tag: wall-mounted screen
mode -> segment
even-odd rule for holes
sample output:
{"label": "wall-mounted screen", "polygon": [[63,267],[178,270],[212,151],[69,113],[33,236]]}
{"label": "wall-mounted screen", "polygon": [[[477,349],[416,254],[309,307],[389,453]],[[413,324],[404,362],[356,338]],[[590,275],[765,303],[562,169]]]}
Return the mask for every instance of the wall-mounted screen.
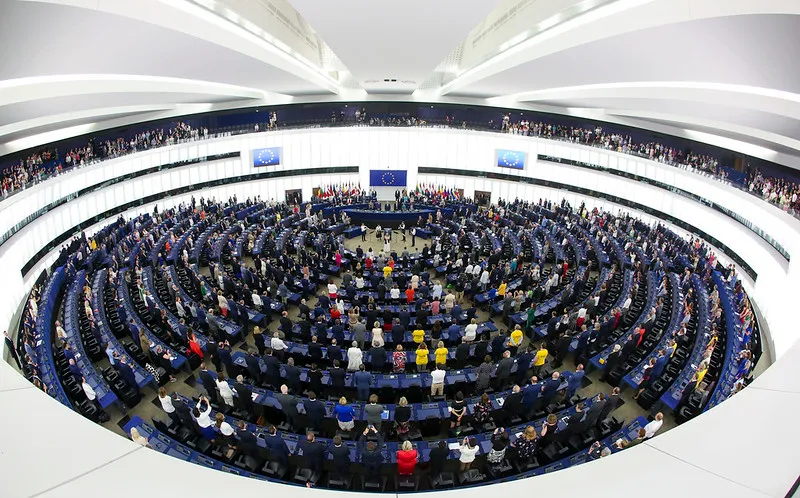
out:
{"label": "wall-mounted screen", "polygon": [[256,167],[279,165],[281,157],[281,147],[269,147],[271,148],[253,149],[253,166]]}
{"label": "wall-mounted screen", "polygon": [[370,170],[370,186],[407,186],[407,170]]}
{"label": "wall-mounted screen", "polygon": [[496,163],[498,167],[505,167],[523,170],[525,165],[526,153],[523,151],[517,151],[502,149],[497,149],[496,159],[497,159]]}

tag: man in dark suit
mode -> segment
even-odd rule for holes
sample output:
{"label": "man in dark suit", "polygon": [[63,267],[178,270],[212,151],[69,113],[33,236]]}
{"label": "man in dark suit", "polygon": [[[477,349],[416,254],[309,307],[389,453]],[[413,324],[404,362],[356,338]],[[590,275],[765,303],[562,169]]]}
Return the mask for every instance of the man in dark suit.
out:
{"label": "man in dark suit", "polygon": [[330,362],[337,360],[342,361],[342,350],[338,343],[337,339],[332,339],[331,345],[327,346],[326,351],[327,357]]}
{"label": "man in dark suit", "polygon": [[607,397],[606,402],[599,414],[596,425],[599,426],[605,419],[609,417],[611,413],[623,403],[623,401],[620,395],[620,387],[615,387],[612,391],[611,395]]}
{"label": "man in dark suit", "polygon": [[246,429],[246,424],[240,420],[237,424],[237,429],[236,433],[238,437],[238,440],[236,444],[236,449],[240,451],[244,454],[252,458],[259,458],[259,450],[256,436],[251,432]]}
{"label": "man in dark suit", "polygon": [[265,351],[266,355],[262,358],[266,367],[266,379],[265,377],[266,384],[276,387],[281,383],[280,366],[280,362],[276,356],[273,353],[272,349],[268,347]]}
{"label": "man in dark suit", "polygon": [[219,342],[217,345],[217,353],[219,356],[224,367],[228,377],[234,377],[238,375],[239,369],[235,364],[232,357],[231,352],[230,344],[226,341],[224,342]]}
{"label": "man in dark suit", "polygon": [[434,477],[441,473],[444,469],[444,465],[449,458],[450,451],[445,441],[440,441],[431,448],[429,456],[430,466],[430,475]]}
{"label": "man in dark suit", "polygon": [[217,372],[222,371],[222,364],[221,359],[218,353],[218,349],[216,341],[208,341],[206,345],[206,351],[205,349],[207,359],[210,359],[214,365]]}
{"label": "man in dark suit", "polygon": [[402,344],[405,336],[406,329],[400,322],[399,318],[394,320],[394,324],[391,332],[392,340],[395,345]]}
{"label": "man in dark suit", "polygon": [[608,382],[612,372],[620,362],[621,350],[621,346],[618,344],[616,344],[611,352],[605,360],[603,376],[602,374],[600,381],[604,382]]}
{"label": "man in dark suit", "polygon": [[563,441],[568,440],[571,435],[580,434],[588,424],[588,420],[586,420],[587,415],[584,411],[584,403],[578,403],[575,408],[575,412],[571,414],[566,423],[566,429],[562,432],[559,433]]}
{"label": "man in dark suit", "polygon": [[607,401],[604,393],[600,393],[598,396],[598,400],[594,402],[587,412],[586,416],[585,427],[593,427],[597,425],[601,415],[607,405]]}
{"label": "man in dark suit", "polygon": [[260,364],[254,350],[249,350],[247,355],[245,355],[245,359],[246,367],[249,376],[255,384],[263,384]]}
{"label": "man in dark suit", "polygon": [[252,391],[249,385],[244,383],[244,379],[242,375],[237,375],[234,387],[236,391],[240,406],[250,415],[255,415],[255,410],[252,398]]}
{"label": "man in dark suit", "polygon": [[264,438],[266,446],[269,450],[271,459],[280,463],[284,466],[288,468],[288,461],[289,451],[285,442],[281,436],[277,434],[277,430],[274,425],[269,427],[267,436]]}
{"label": "man in dark suit", "polygon": [[311,341],[308,345],[308,357],[314,362],[319,362],[323,357],[323,351],[321,345],[317,342],[318,340],[317,336],[312,336]]}
{"label": "man in dark suit", "polygon": [[298,449],[301,450],[308,466],[318,477],[323,471],[324,460],[326,449],[324,443],[317,442],[313,432],[308,432],[305,440],[299,442]]}
{"label": "man in dark suit", "polygon": [[357,390],[358,399],[365,402],[368,400],[370,392],[370,388],[372,380],[372,375],[366,371],[364,365],[361,363],[359,371],[356,372],[353,377],[353,383]]}
{"label": "man in dark suit", "polygon": [[532,363],[535,358],[535,354],[532,347],[530,345],[524,351],[518,354],[515,361],[517,365],[516,378],[516,382],[520,384],[524,383],[527,378],[527,374],[531,367]]}
{"label": "man in dark suit", "polygon": [[[366,480],[373,480],[380,476],[381,467],[384,461],[383,455],[381,451],[383,446],[383,439],[381,434],[373,427],[367,426],[359,439],[359,450],[361,457],[361,461],[364,467],[365,477]],[[371,432],[378,441],[366,441],[367,437]]]}
{"label": "man in dark suit", "polygon": [[309,427],[316,431],[321,431],[323,422],[326,415],[326,411],[325,406],[322,402],[318,400],[316,395],[312,390],[308,394],[308,399],[303,401],[303,405],[307,416]]}
{"label": "man in dark suit", "polygon": [[296,397],[289,394],[288,386],[284,384],[281,387],[281,392],[275,396],[281,405],[281,409],[289,425],[295,428],[298,415],[298,411],[297,406],[298,402]]}
{"label": "man in dark suit", "polygon": [[286,382],[293,394],[298,395],[302,393],[301,378],[301,369],[295,365],[293,358],[288,358],[285,368]]}
{"label": "man in dark suit", "polygon": [[334,360],[333,364],[333,368],[330,369],[329,372],[331,382],[331,386],[335,392],[342,392],[343,388],[345,390],[346,372],[344,369],[340,367],[340,363],[339,360]]}
{"label": "man in dark suit", "polygon": [[539,400],[539,407],[546,407],[555,397],[561,384],[560,373],[558,372],[553,372],[551,378],[545,381],[541,389],[541,396]]}
{"label": "man in dark suit", "polygon": [[370,365],[372,370],[378,373],[382,372],[386,362],[386,352],[383,346],[374,346],[369,350]]}
{"label": "man in dark suit", "polygon": [[468,359],[470,355],[471,345],[466,342],[461,342],[456,348],[455,354],[455,358],[456,364],[458,369],[464,368]]}
{"label": "man in dark suit", "polygon": [[198,375],[201,382],[208,395],[208,398],[213,402],[217,403],[217,393],[216,382],[214,378],[211,374],[206,368],[205,362],[200,364],[200,370]]}
{"label": "man in dark suit", "polygon": [[347,445],[343,443],[341,436],[336,435],[329,446],[327,451],[333,456],[333,469],[335,473],[342,477],[348,476],[351,462],[349,449]]}
{"label": "man in dark suit", "polygon": [[511,374],[511,370],[514,364],[514,361],[511,357],[510,351],[504,351],[502,357],[498,363],[497,363],[495,375],[495,386],[498,391],[502,389],[509,381]]}
{"label": "man in dark suit", "polygon": [[521,414],[523,410],[523,394],[519,385],[513,385],[511,394],[508,395],[504,401],[502,408],[501,418],[503,419],[503,423],[508,423],[513,418]]}

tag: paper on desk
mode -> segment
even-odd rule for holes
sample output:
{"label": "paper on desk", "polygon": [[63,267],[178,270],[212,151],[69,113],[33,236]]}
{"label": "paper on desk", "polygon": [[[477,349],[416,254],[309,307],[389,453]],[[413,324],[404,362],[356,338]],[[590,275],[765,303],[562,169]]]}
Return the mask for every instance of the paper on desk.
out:
{"label": "paper on desk", "polygon": [[252,393],[251,394],[252,401],[255,401],[258,395],[259,394],[254,392]]}
{"label": "paper on desk", "polygon": [[496,398],[498,405],[502,407],[504,402],[504,398]]}
{"label": "paper on desk", "polygon": [[452,443],[450,443],[449,442],[448,447],[450,450],[459,450],[460,448],[460,443],[456,442]]}

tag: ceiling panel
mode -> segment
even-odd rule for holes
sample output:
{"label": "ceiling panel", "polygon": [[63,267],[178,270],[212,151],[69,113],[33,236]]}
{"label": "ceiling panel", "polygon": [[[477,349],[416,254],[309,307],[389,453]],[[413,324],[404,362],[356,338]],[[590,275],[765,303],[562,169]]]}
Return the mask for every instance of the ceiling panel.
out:
{"label": "ceiling panel", "polygon": [[512,68],[464,87],[456,95],[479,96],[493,96],[511,94],[540,89],[603,83],[650,81],[693,81],[720,82],[772,88],[800,93],[800,67],[796,62],[800,56],[800,46],[797,42],[800,31],[800,16],[755,15],[751,16],[735,16],[700,20],[638,31],[558,52]]}
{"label": "ceiling panel", "polygon": [[398,79],[397,83],[412,81],[419,85],[468,33],[499,4],[499,0],[408,0],[401,2],[394,2],[370,0],[342,0],[334,2],[321,2],[317,0],[290,0],[295,8],[337,55],[342,62],[361,83],[370,80]]}
{"label": "ceiling panel", "polygon": [[42,75],[69,74],[131,74],[174,77],[230,84],[289,94],[327,93],[315,85],[280,69],[239,53],[191,36],[150,24],[97,11],[35,2],[4,1],[0,18],[0,44],[4,47],[24,47],[24,50],[0,50],[0,80]]}
{"label": "ceiling panel", "polygon": [[109,93],[104,94],[74,95],[70,96],[49,98],[11,104],[0,108],[0,126],[45,116],[60,114],[82,110],[133,105],[218,102],[237,100],[220,96],[212,96],[200,94],[146,93]]}

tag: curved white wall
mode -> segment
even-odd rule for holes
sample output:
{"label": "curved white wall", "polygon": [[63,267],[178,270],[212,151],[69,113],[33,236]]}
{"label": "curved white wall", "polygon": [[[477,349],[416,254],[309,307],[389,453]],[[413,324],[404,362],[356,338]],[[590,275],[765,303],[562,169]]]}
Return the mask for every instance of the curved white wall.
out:
{"label": "curved white wall", "polygon": [[[250,181],[206,189],[193,195],[219,198],[256,196],[281,200],[285,189],[302,188],[306,199],[319,184],[360,181],[366,187],[370,169],[389,168],[407,169],[409,184],[431,183],[462,187],[469,196],[476,190],[489,190],[496,198],[566,198],[575,205],[585,199],[588,205],[614,209],[615,204],[551,188],[483,178],[418,174],[419,166],[498,172],[566,183],[625,198],[680,218],[726,243],[759,273],[751,291],[766,317],[778,355],[786,355],[742,393],[683,426],[611,458],[543,476],[498,485],[501,492],[552,491],[561,494],[591,491],[593,496],[639,496],[643,487],[649,496],[673,496],[677,493],[717,496],[783,496],[796,476],[793,456],[800,441],[798,431],[784,431],[800,403],[797,380],[800,351],[789,323],[789,310],[779,293],[789,287],[796,263],[788,264],[775,250],[736,221],[681,196],[631,180],[581,168],[535,161],[537,154],[557,155],[611,167],[633,168],[639,174],[694,192],[757,221],[793,255],[800,254],[800,223],[763,201],[692,173],[614,153],[529,138],[453,130],[356,128],[350,129],[291,131],[226,138],[175,146],[116,159],[56,178],[0,203],[0,220],[21,218],[61,196],[126,172],[208,154],[241,151],[241,159],[180,167],[98,190],[45,214],[0,247],[7,282],[0,290],[0,321],[7,323],[32,283],[21,278],[17,269],[44,245],[67,228],[117,205],[182,185],[261,171],[251,167],[250,149],[271,146],[283,146],[281,170],[335,166],[359,166],[359,174],[319,175]],[[10,477],[0,481],[0,496],[84,496],[88,486],[105,489],[120,496],[140,496],[147,484],[130,476],[159,474],[180,476],[181,490],[186,493],[233,492],[253,493],[274,491],[319,495],[328,491],[283,487],[215,472],[152,452],[115,436],[53,401],[0,361],[0,402],[5,407],[6,423],[0,424],[0,438],[15,451],[2,453],[0,463]],[[524,172],[495,167],[496,148],[527,151],[529,160]],[[770,414],[770,423],[781,438],[732,437],[766,411]],[[131,209],[124,216],[171,206],[191,197],[189,193]],[[33,277],[56,256],[54,250],[28,274]],[[460,498],[482,495],[486,489],[456,490]],[[30,468],[49,469],[31,478]],[[89,234],[109,222],[103,221],[86,230]],[[22,420],[35,431],[19,431]]]}

